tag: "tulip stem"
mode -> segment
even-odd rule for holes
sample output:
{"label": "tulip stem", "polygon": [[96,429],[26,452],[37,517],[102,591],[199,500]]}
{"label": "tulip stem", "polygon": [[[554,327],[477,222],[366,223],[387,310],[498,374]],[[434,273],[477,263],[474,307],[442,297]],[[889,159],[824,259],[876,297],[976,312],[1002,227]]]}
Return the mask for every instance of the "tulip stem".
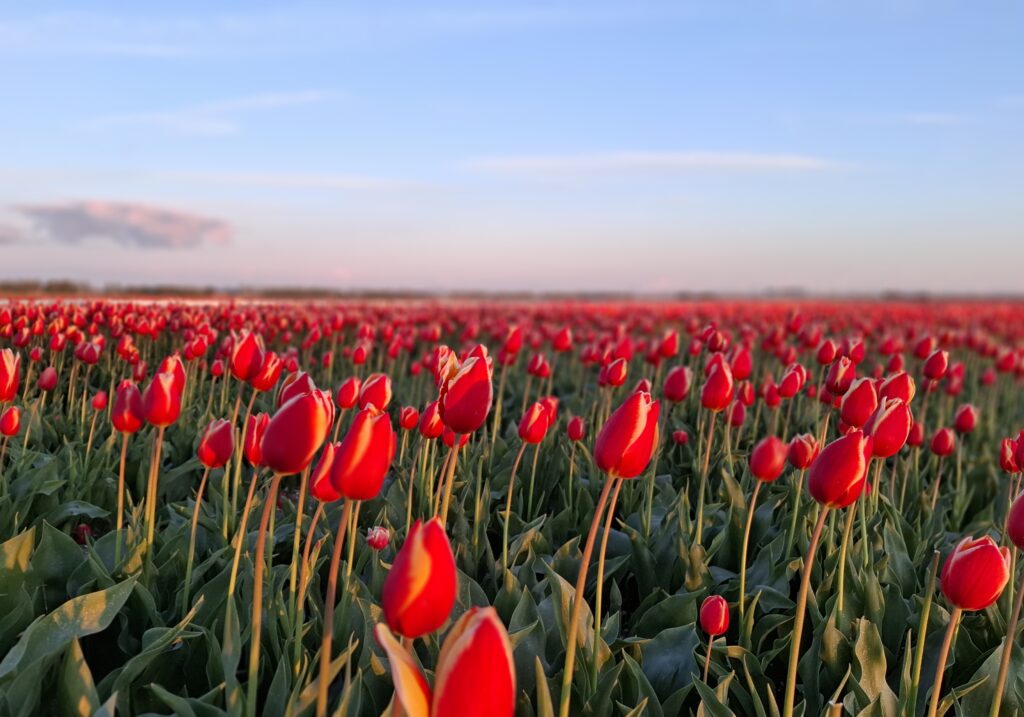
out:
{"label": "tulip stem", "polygon": [[560,697],[559,717],[568,717],[571,700],[571,688],[578,638],[578,630],[589,564],[593,551],[598,526],[608,500],[613,481],[606,480],[595,509],[581,561],[573,598],[572,611],[567,639],[568,641],[562,678]]}
{"label": "tulip stem", "polygon": [[297,618],[297,610],[296,606],[298,582],[298,562],[302,539],[302,526],[305,515],[305,503],[309,474],[309,466],[300,475],[300,487],[297,501],[290,571],[289,594],[289,615],[294,623]]}
{"label": "tulip stem", "polygon": [[932,692],[928,717],[936,717],[941,695],[941,686],[950,648],[963,610],[955,606],[951,613],[950,618],[940,651],[936,668],[935,679]]}
{"label": "tulip stem", "polygon": [[443,486],[443,499],[440,514],[442,527],[446,526],[450,502],[455,476],[458,453],[461,446],[461,436],[455,433],[453,443],[449,453],[449,457],[446,475]]}
{"label": "tulip stem", "polygon": [[513,464],[509,482],[504,516],[502,558],[502,577],[508,572],[508,554],[509,532],[510,515],[512,505],[514,484],[518,468],[528,443],[524,441],[518,451]]}
{"label": "tulip stem", "polygon": [[912,717],[916,712],[916,706],[921,674],[923,666],[929,616],[934,594],[940,556],[939,551],[934,551],[926,585],[925,598],[922,608],[918,631],[918,642],[915,649],[914,661],[908,705],[908,717]]}
{"label": "tulip stem", "polygon": [[793,717],[796,691],[797,670],[799,661],[801,640],[812,571],[815,555],[820,539],[826,518],[830,510],[828,506],[822,506],[810,540],[802,569],[802,577],[797,599],[790,650],[784,706],[782,717]]}
{"label": "tulip stem", "polygon": [[741,549],[739,577],[740,581],[739,592],[739,614],[741,631],[745,629],[745,611],[746,577],[747,558],[749,545],[749,540],[756,508],[757,499],[762,484],[761,480],[756,480],[748,508],[748,512]]}
{"label": "tulip stem", "polygon": [[708,430],[706,436],[698,495],[698,502],[696,520],[695,539],[696,545],[702,545],[703,519],[703,514],[707,481],[708,477],[711,450],[715,424],[718,413],[712,411],[708,426]]}
{"label": "tulip stem", "polygon": [[196,537],[200,508],[210,469],[205,466],[196,497],[191,522],[190,535],[182,597],[182,615],[187,614],[188,609],[191,578],[194,560]]}
{"label": "tulip stem", "polygon": [[528,520],[532,520],[534,515],[533,511],[535,482],[538,459],[541,444],[537,443],[534,448],[528,495],[527,510],[526,515]]}
{"label": "tulip stem", "polygon": [[709,635],[707,648],[705,656],[703,676],[703,683],[708,684],[709,673],[713,643],[715,638],[713,635]]}
{"label": "tulip stem", "polygon": [[126,457],[130,433],[124,433],[120,455],[117,494],[117,508],[115,520],[115,545],[114,570],[120,564],[123,538],[122,534],[124,507],[125,477]]}
{"label": "tulip stem", "polygon": [[293,628],[293,675],[298,676],[300,669],[300,665],[302,641],[302,623],[311,567],[309,563],[311,549],[317,524],[324,513],[324,503],[318,502],[316,510],[313,515],[306,537],[302,558],[295,622]]}
{"label": "tulip stem", "polygon": [[146,541],[147,559],[151,559],[152,545],[154,540],[156,517],[156,504],[158,491],[159,469],[161,457],[163,438],[165,428],[160,426],[154,436],[154,444],[149,476],[147,492],[146,517],[147,526]]}
{"label": "tulip stem", "polygon": [[[277,495],[282,475],[275,472],[272,479],[263,508],[257,539],[256,551],[254,559],[255,570],[253,586],[253,601],[251,621],[251,632],[246,701],[246,713],[248,717],[254,717],[257,713],[257,694],[263,607],[262,605],[264,574],[266,567],[264,557],[267,531],[271,516],[276,509]],[[239,541],[244,538],[240,534]]]}
{"label": "tulip stem", "polygon": [[802,494],[804,479],[804,469],[801,469],[796,475],[796,483],[791,514],[790,526],[787,538],[785,555],[787,560],[794,544],[797,522],[800,511],[800,503]]}
{"label": "tulip stem", "polygon": [[599,647],[601,640],[601,623],[605,557],[608,540],[620,491],[624,483],[624,479],[618,478],[612,480],[615,484],[611,497],[605,520],[604,529],[599,550],[597,566],[597,574],[594,621],[595,636],[591,667],[592,685],[597,685],[599,654]]}
{"label": "tulip stem", "polygon": [[990,717],[998,717],[1001,703],[1004,694],[1012,652],[1015,645],[1016,633],[1022,605],[1024,601],[1024,584],[1020,587],[1015,600],[1008,624],[1006,638],[1003,644],[1003,650],[990,713]]}
{"label": "tulip stem", "polygon": [[844,602],[845,589],[844,591],[848,550],[855,514],[852,509],[847,512],[840,548],[838,570],[837,608],[838,612],[842,613]]}
{"label": "tulip stem", "polygon": [[337,581],[341,555],[353,509],[353,500],[346,498],[337,531],[329,570],[327,590],[324,607],[323,632],[320,659],[316,713],[317,717],[325,717],[327,710],[327,704],[334,623],[334,613],[337,589]]}

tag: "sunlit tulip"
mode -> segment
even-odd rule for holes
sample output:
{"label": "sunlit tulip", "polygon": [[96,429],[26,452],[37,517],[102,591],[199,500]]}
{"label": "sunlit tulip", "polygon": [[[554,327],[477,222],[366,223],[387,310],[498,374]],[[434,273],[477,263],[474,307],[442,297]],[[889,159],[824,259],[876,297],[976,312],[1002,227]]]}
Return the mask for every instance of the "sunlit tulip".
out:
{"label": "sunlit tulip", "polygon": [[817,456],[820,449],[819,445],[815,437],[808,433],[795,436],[790,442],[787,455],[789,463],[795,468],[799,470],[803,470],[809,467]]}
{"label": "sunlit tulip", "polygon": [[21,355],[8,347],[0,351],[0,404],[12,401],[17,396],[21,375]]}
{"label": "sunlit tulip", "polygon": [[724,634],[728,631],[730,619],[728,602],[721,596],[717,595],[710,595],[702,603],[699,610],[699,620],[702,630],[710,636],[716,637]]}
{"label": "sunlit tulip", "polygon": [[258,368],[250,375],[248,380],[251,386],[258,391],[265,392],[270,390],[277,384],[284,367],[283,362],[277,354],[271,351],[265,351],[260,354]]}
{"label": "sunlit tulip", "polygon": [[432,440],[441,436],[444,431],[445,426],[440,417],[438,402],[434,401],[427,405],[420,416],[418,427],[420,433],[424,438]]}
{"label": "sunlit tulip", "polygon": [[911,375],[904,371],[898,371],[883,381],[878,390],[879,398],[899,398],[905,403],[909,405],[915,395],[916,390],[914,380]]}
{"label": "sunlit tulip", "polygon": [[868,378],[855,379],[843,396],[841,404],[840,415],[843,422],[850,426],[860,428],[864,426],[878,405],[878,401],[874,382]]}
{"label": "sunlit tulip", "polygon": [[473,356],[460,366],[453,375],[443,378],[438,403],[441,419],[455,433],[465,435],[471,434],[481,427],[486,419],[491,406],[492,394],[491,374],[485,359]]}
{"label": "sunlit tulip", "polygon": [[131,434],[137,432],[142,426],[145,420],[143,409],[142,395],[136,384],[126,378],[120,384],[116,392],[111,413],[111,421],[115,429],[124,434]]}
{"label": "sunlit tulip", "polygon": [[386,409],[392,397],[392,389],[390,377],[382,373],[376,373],[370,375],[362,384],[359,394],[358,403],[360,410],[372,405],[380,412]]}
{"label": "sunlit tulip", "polygon": [[658,441],[658,426],[659,402],[651,399],[650,393],[634,393],[611,415],[597,436],[594,449],[594,459],[599,468],[611,477],[634,478],[644,471],[649,464]]}
{"label": "sunlit tulip", "polygon": [[1017,473],[1020,469],[1015,458],[1015,454],[1017,447],[1017,442],[1013,439],[1009,438],[1005,438],[1000,442],[999,459],[1000,467],[1005,472],[1011,475]]}
{"label": "sunlit tulip", "polygon": [[330,503],[336,501],[342,497],[340,491],[334,486],[331,476],[336,450],[339,444],[333,444],[327,441],[321,455],[310,475],[309,480],[309,489],[314,498],[322,503]]}
{"label": "sunlit tulip", "polygon": [[0,416],[0,434],[8,438],[15,436],[19,432],[21,424],[21,412],[18,406],[9,406]]}
{"label": "sunlit tulip", "polygon": [[145,390],[142,397],[142,406],[143,414],[147,422],[154,426],[165,427],[176,422],[180,414],[182,397],[175,374],[168,372],[162,372],[156,374]]}
{"label": "sunlit tulip", "polygon": [[391,630],[407,638],[416,638],[439,629],[448,620],[455,601],[457,584],[454,559],[448,538],[438,517],[424,523],[414,523],[395,559],[383,585],[381,601],[386,622]]}
{"label": "sunlit tulip", "polygon": [[686,399],[693,381],[693,371],[687,366],[678,366],[669,371],[664,381],[663,388],[663,396],[668,400],[674,403],[679,403]]}
{"label": "sunlit tulip", "polygon": [[412,406],[404,406],[399,413],[399,424],[402,429],[406,431],[410,431],[414,429],[418,426],[420,415],[417,409]]}
{"label": "sunlit tulip", "polygon": [[714,412],[722,411],[729,405],[733,398],[734,392],[734,385],[731,371],[725,363],[715,367],[707,377],[701,391],[700,400],[705,409]]}
{"label": "sunlit tulip", "polygon": [[901,398],[883,398],[880,404],[868,420],[864,427],[864,433],[872,439],[872,449],[874,457],[887,458],[895,454],[907,443],[913,424],[913,418],[908,405]]}
{"label": "sunlit tulip", "polygon": [[527,443],[534,444],[540,443],[544,438],[547,432],[549,423],[549,413],[541,403],[535,402],[529,406],[519,423],[518,432],[520,439]]}
{"label": "sunlit tulip", "polygon": [[936,381],[941,379],[945,376],[949,366],[949,357],[948,352],[941,350],[936,350],[928,356],[923,365],[922,371],[926,378],[932,381]]}
{"label": "sunlit tulip", "polygon": [[396,439],[388,414],[379,412],[371,405],[357,413],[348,431],[335,452],[331,477],[334,486],[342,496],[354,500],[370,500],[378,495],[395,453]]}
{"label": "sunlit tulip", "polygon": [[336,392],[335,399],[339,408],[343,410],[348,410],[353,408],[356,404],[359,398],[360,389],[362,385],[360,379],[356,377],[351,377],[340,385]]}
{"label": "sunlit tulip", "polygon": [[319,390],[293,397],[277,410],[266,425],[261,444],[262,460],[271,470],[284,475],[299,473],[307,467],[327,436],[333,413],[331,397],[326,393]]}
{"label": "sunlit tulip", "polygon": [[243,451],[246,458],[253,467],[258,467],[264,465],[262,446],[263,437],[270,420],[269,414],[261,413],[250,415],[244,430],[243,441]]}
{"label": "sunlit tulip", "polygon": [[235,378],[241,381],[248,381],[260,371],[263,358],[262,342],[258,335],[249,331],[243,331],[240,336],[235,337],[229,363],[231,371]]}
{"label": "sunlit tulip", "polygon": [[872,440],[860,430],[854,430],[826,445],[811,465],[808,480],[808,490],[816,501],[830,508],[843,508],[855,502],[863,493],[868,463],[872,455]]}
{"label": "sunlit tulip", "polygon": [[833,362],[827,374],[825,384],[829,392],[836,396],[841,396],[845,394],[850,387],[856,375],[856,367],[848,357],[841,356]]}

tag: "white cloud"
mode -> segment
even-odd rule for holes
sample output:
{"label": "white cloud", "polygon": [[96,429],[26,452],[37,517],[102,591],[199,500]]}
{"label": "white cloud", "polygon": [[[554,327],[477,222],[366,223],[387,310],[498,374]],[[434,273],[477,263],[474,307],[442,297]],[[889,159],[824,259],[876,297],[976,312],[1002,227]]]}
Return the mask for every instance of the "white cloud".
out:
{"label": "white cloud", "polygon": [[129,126],[147,126],[177,133],[210,135],[229,134],[239,131],[240,116],[256,112],[281,109],[299,106],[323,103],[337,97],[337,93],[321,90],[302,90],[290,92],[263,93],[214,101],[176,109],[123,113],[95,118],[87,124],[93,128],[105,128]]}
{"label": "white cloud", "polygon": [[572,176],[616,176],[634,174],[712,172],[745,173],[768,172],[811,172],[837,168],[837,163],[813,155],[710,151],[666,152],[623,151],[572,155],[537,155],[488,157],[471,160],[466,166],[474,170],[526,177],[545,178],[556,178]]}

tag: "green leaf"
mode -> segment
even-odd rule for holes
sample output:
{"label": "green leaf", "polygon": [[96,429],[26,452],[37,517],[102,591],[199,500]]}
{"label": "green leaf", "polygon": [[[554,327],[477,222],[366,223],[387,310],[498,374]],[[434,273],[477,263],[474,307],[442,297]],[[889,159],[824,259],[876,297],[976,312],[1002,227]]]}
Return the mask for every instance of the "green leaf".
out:
{"label": "green leaf", "polygon": [[88,717],[100,708],[99,699],[90,669],[84,658],[79,641],[74,638],[68,647],[65,656],[62,674],[59,684],[59,702],[64,715],[80,717]]}

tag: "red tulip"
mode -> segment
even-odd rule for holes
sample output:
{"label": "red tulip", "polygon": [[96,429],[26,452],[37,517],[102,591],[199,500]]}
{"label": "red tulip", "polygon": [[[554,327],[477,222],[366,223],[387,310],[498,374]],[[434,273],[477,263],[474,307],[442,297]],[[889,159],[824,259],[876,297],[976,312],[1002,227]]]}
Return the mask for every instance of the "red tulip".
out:
{"label": "red tulip", "polygon": [[1024,549],[1024,494],[1021,494],[1014,500],[1007,518],[1007,535],[1018,549]]}
{"label": "red tulip", "polygon": [[339,408],[346,410],[353,408],[357,403],[362,384],[359,378],[353,376],[348,379],[339,386],[336,393],[336,401]]}
{"label": "red tulip", "polygon": [[261,368],[263,351],[262,342],[258,335],[250,331],[245,330],[234,340],[230,357],[230,369],[235,378],[241,381],[249,381]]}
{"label": "red tulip", "polygon": [[319,460],[310,475],[309,482],[310,491],[314,498],[323,503],[330,503],[339,499],[341,494],[334,485],[332,481],[332,469],[337,448],[341,444],[334,444],[327,442]]}
{"label": "red tulip", "polygon": [[665,379],[663,386],[663,396],[668,400],[674,403],[679,403],[686,399],[690,389],[693,379],[693,372],[688,366],[678,366],[669,371]]}
{"label": "red tulip", "polygon": [[91,404],[94,410],[98,412],[105,410],[108,404],[108,396],[106,391],[99,390],[93,397],[91,401]]}
{"label": "red tulip", "polygon": [[415,522],[401,547],[383,584],[381,603],[386,621],[391,630],[407,638],[416,638],[439,629],[448,619],[455,602],[457,584],[455,564],[449,541],[439,519],[435,517],[427,523]]}
{"label": "red tulip", "polygon": [[50,392],[56,387],[58,380],[58,376],[56,370],[53,366],[47,366],[40,374],[37,380],[36,384],[39,389],[44,392]]}
{"label": "red tulip", "polygon": [[634,478],[647,468],[658,442],[658,427],[659,403],[646,393],[634,393],[610,416],[597,437],[594,449],[594,459],[599,468],[611,477]]}
{"label": "red tulip", "polygon": [[210,422],[200,441],[197,451],[198,457],[201,463],[208,468],[219,468],[224,466],[233,454],[234,448],[234,429],[230,422],[224,419],[219,419]]}
{"label": "red tulip", "polygon": [[387,528],[380,526],[375,526],[367,532],[366,542],[369,547],[377,552],[387,547],[390,541],[390,533]]}
{"label": "red tulip", "polygon": [[375,637],[387,653],[395,689],[396,699],[408,717],[512,717],[515,711],[516,691],[515,666],[508,634],[493,607],[482,608],[472,607],[455,623],[442,646],[435,671],[434,690],[430,688],[409,651],[400,645],[383,624],[375,628]]}
{"label": "red tulip", "polygon": [[955,435],[951,428],[941,428],[932,435],[929,447],[932,453],[938,456],[943,457],[951,455],[955,447]]}
{"label": "red tulip", "polygon": [[419,421],[419,431],[423,437],[432,440],[441,436],[444,431],[444,425],[440,417],[438,401],[434,401],[427,405],[421,415]]}
{"label": "red tulip", "polygon": [[490,409],[492,397],[491,373],[485,358],[478,356],[472,356],[455,371],[442,379],[438,401],[440,415],[444,423],[455,433],[463,435],[471,434],[481,427],[486,419]]}
{"label": "red tulip", "polygon": [[538,444],[543,440],[547,432],[549,423],[549,413],[541,403],[535,402],[529,406],[526,412],[519,423],[518,430],[519,436],[524,442],[532,444]]}
{"label": "red tulip", "polygon": [[861,378],[854,381],[843,396],[840,411],[841,418],[847,425],[859,428],[864,426],[877,407],[878,403],[874,382],[868,378]]}
{"label": "red tulip", "polygon": [[1017,447],[1017,443],[1014,439],[1008,438],[1004,438],[1001,442],[1000,446],[999,459],[1001,469],[1005,472],[1011,475],[1017,473],[1020,469],[1015,458],[1015,454]]}
{"label": "red tulip", "polygon": [[856,367],[848,357],[841,356],[833,362],[826,377],[825,385],[830,393],[836,396],[841,396],[847,392],[851,385],[856,375]]}
{"label": "red tulip", "polygon": [[765,482],[775,481],[781,474],[786,464],[788,449],[786,444],[776,436],[768,436],[757,443],[751,452],[749,458],[749,465],[752,475],[758,480]]}
{"label": "red tulip", "polygon": [[872,454],[872,440],[860,430],[854,430],[828,444],[811,465],[808,481],[809,492],[820,503],[830,508],[842,508],[854,503],[863,492],[866,479],[867,467]]}
{"label": "red tulip", "polygon": [[733,377],[727,364],[723,362],[713,368],[711,372],[707,377],[702,388],[700,400],[704,408],[713,412],[723,411],[733,399],[734,391]]}
{"label": "red tulip", "polygon": [[9,406],[0,416],[0,434],[8,438],[17,435],[20,429],[21,419],[21,414],[20,409],[16,406]]}
{"label": "red tulip", "polygon": [[381,373],[373,373],[363,383],[360,390],[358,402],[360,409],[364,409],[372,405],[379,411],[385,411],[392,397],[392,390],[391,381],[388,375]]}
{"label": "red tulip", "polygon": [[874,457],[887,458],[896,454],[907,443],[913,424],[913,418],[908,405],[899,398],[883,398],[881,403],[871,416],[864,427],[865,434],[871,437],[873,442],[873,453]]}
{"label": "red tulip", "polygon": [[131,434],[137,432],[142,426],[145,419],[143,408],[142,395],[136,384],[126,378],[119,384],[115,397],[111,413],[111,421],[115,429],[124,434]]}
{"label": "red tulip", "polygon": [[835,343],[830,339],[826,339],[819,346],[816,353],[816,360],[819,365],[824,366],[834,362],[838,352],[838,350]]}
{"label": "red tulip", "polygon": [[726,600],[720,595],[709,595],[702,603],[699,610],[699,618],[701,627],[709,636],[716,637],[727,632],[730,620],[729,606]]}
{"label": "red tulip", "polygon": [[922,371],[925,377],[932,381],[936,381],[941,379],[945,376],[949,366],[949,357],[948,352],[941,350],[936,350],[926,358]]}
{"label": "red tulip", "polygon": [[964,434],[969,434],[975,429],[978,418],[978,411],[972,404],[964,404],[959,407],[955,413],[954,418],[954,428],[957,433]]}
{"label": "red tulip", "polygon": [[261,412],[255,415],[250,415],[243,436],[243,451],[246,458],[253,467],[261,467],[264,463],[262,449],[262,443],[265,432],[270,420],[269,415]]}
{"label": "red tulip", "polygon": [[263,462],[274,472],[286,475],[302,472],[310,463],[313,457],[326,438],[333,419],[333,406],[330,395],[322,391],[314,391],[293,397],[277,410],[266,426],[261,445]]}
{"label": "red tulip", "polygon": [[394,456],[396,440],[389,416],[370,405],[357,413],[344,438],[338,446],[334,458],[331,479],[335,487],[344,497],[355,500],[370,500],[378,495]]}
{"label": "red tulip", "polygon": [[399,417],[399,423],[402,429],[408,431],[415,429],[418,425],[420,416],[418,410],[412,406],[405,406],[400,410]]}
{"label": "red tulip", "polygon": [[681,446],[685,446],[689,441],[689,435],[686,430],[682,429],[678,429],[673,431],[672,438],[675,444]]}
{"label": "red tulip", "polygon": [[818,455],[820,447],[815,437],[809,433],[795,436],[790,442],[787,456],[790,463],[793,467],[799,470],[803,470],[809,467]]}
{"label": "red tulip", "polygon": [[909,405],[915,395],[916,390],[914,379],[906,372],[901,370],[885,379],[880,386],[878,391],[880,398],[899,398],[905,403]]}
{"label": "red tulip", "polygon": [[277,383],[285,365],[277,354],[271,351],[266,351],[260,353],[260,359],[257,370],[251,374],[248,380],[254,389],[258,391],[265,392],[271,390]]}
{"label": "red tulip", "polygon": [[277,396],[277,407],[279,408],[293,398],[300,395],[311,393],[317,390],[317,388],[311,377],[305,371],[299,371],[288,376],[281,386]]}
{"label": "red tulip", "polygon": [[581,440],[585,437],[586,429],[586,425],[584,419],[580,416],[573,416],[569,421],[566,429],[568,438],[573,442],[577,442]]}
{"label": "red tulip", "polygon": [[1009,578],[1010,553],[1007,547],[999,547],[989,535],[979,539],[966,537],[958,543],[943,565],[941,576],[941,589],[951,604],[963,610],[981,610],[993,604],[999,597]]}
{"label": "red tulip", "polygon": [[147,387],[142,397],[142,404],[143,414],[147,422],[154,426],[165,427],[176,422],[180,414],[182,394],[177,388],[178,382],[172,372],[162,372],[156,374]]}
{"label": "red tulip", "polygon": [[623,385],[627,377],[628,365],[625,359],[619,358],[610,363],[606,368],[605,374],[605,380],[606,384],[615,387]]}
{"label": "red tulip", "polygon": [[20,371],[21,355],[8,347],[0,351],[0,404],[12,401],[17,395],[21,376]]}

